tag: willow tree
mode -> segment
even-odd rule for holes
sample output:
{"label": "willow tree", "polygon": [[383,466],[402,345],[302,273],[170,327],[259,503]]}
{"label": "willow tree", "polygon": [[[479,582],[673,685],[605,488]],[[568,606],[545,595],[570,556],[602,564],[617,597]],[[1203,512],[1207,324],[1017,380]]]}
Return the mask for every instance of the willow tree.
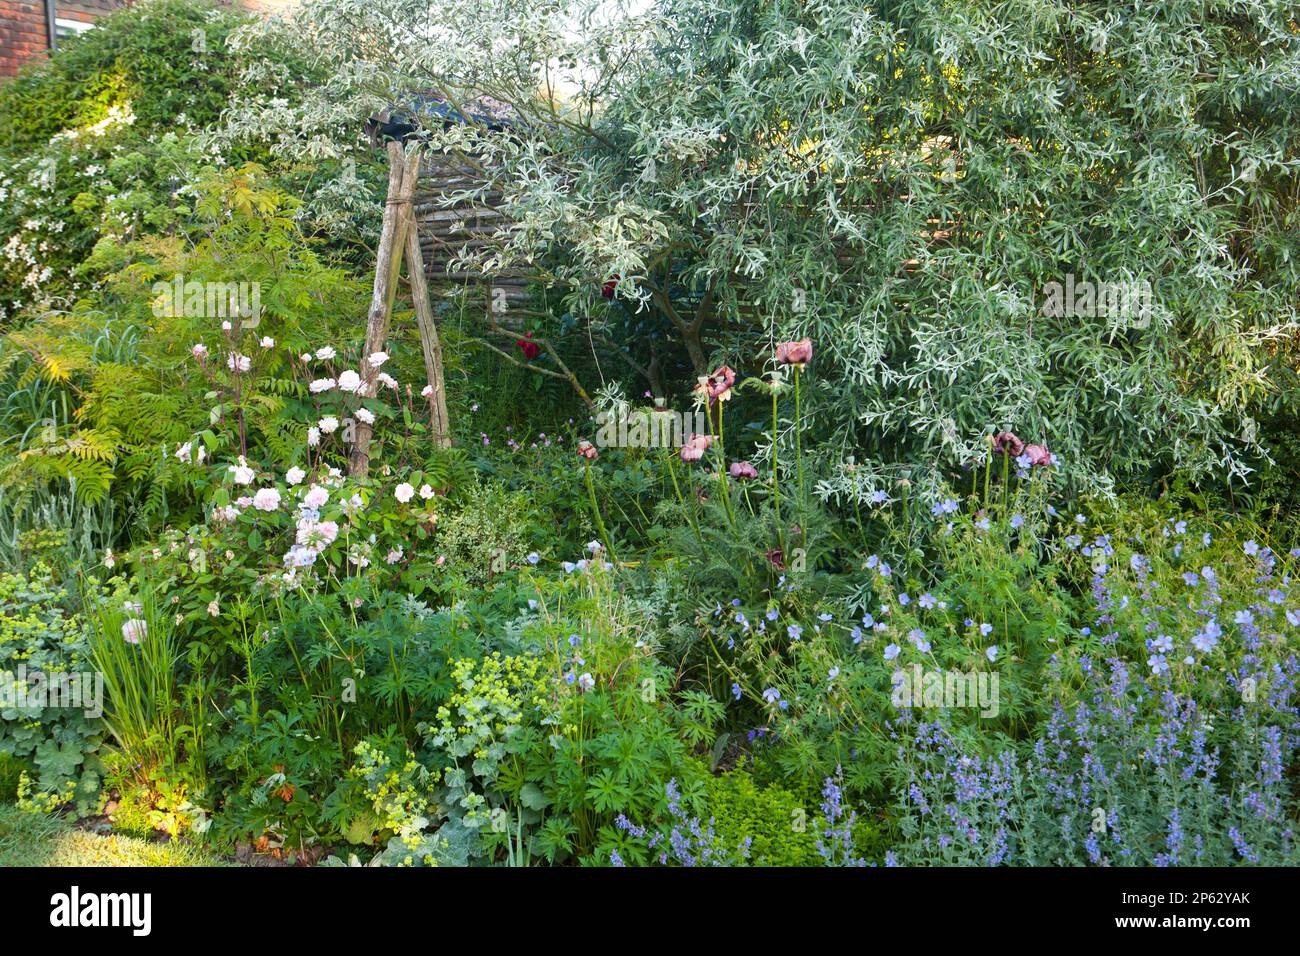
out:
{"label": "willow tree", "polygon": [[[1295,5],[1270,2],[1019,0],[663,0],[633,15],[611,3],[324,0],[299,15],[336,78],[291,124],[306,136],[361,110],[433,92],[462,122],[428,122],[431,146],[473,159],[483,176],[465,191],[499,192],[515,227],[467,253],[485,271],[528,264],[586,326],[577,330],[644,372],[651,338],[672,342],[682,383],[721,363],[762,373],[775,341],[809,335],[817,349],[806,410],[822,495],[851,500],[901,476],[935,478],[981,456],[989,433],[1004,427],[1049,444],[1071,479],[1095,490],[1160,470],[1245,475],[1260,452],[1249,417],[1295,360],[1300,44]],[[509,103],[513,119],[505,128],[473,122],[473,102]],[[1123,308],[1117,290],[1147,289],[1142,309]],[[1067,308],[1055,307],[1052,284],[1072,290]]]}

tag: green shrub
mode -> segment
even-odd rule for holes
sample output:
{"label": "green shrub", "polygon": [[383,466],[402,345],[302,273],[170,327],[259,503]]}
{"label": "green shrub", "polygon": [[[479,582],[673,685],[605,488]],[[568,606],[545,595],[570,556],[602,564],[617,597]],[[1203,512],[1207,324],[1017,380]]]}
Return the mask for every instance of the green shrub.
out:
{"label": "green shrub", "polygon": [[74,611],[76,604],[49,566],[37,563],[28,575],[0,573],[0,695],[0,753],[17,760],[8,764],[10,774],[24,765],[33,767],[33,793],[66,796],[71,789],[76,807],[84,813],[94,805],[104,770],[98,755],[104,731],[100,718],[103,686],[97,683],[84,623]]}
{"label": "green shrub", "polygon": [[812,815],[802,799],[784,788],[773,785],[758,787],[751,775],[743,770],[733,770],[710,780],[707,787],[706,805],[720,843],[727,846],[738,846],[749,837],[749,862],[756,866],[818,866],[821,859],[816,850],[816,837],[811,827]]}

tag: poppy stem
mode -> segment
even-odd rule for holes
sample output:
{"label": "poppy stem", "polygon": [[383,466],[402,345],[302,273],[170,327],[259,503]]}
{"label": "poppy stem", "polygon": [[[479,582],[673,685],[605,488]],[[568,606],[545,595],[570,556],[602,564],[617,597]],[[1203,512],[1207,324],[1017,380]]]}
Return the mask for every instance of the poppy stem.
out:
{"label": "poppy stem", "polygon": [[779,483],[779,436],[778,393],[774,376],[772,387],[772,414],[773,418],[772,441],[772,489],[774,513],[778,532],[778,546],[783,547],[783,536],[781,532],[781,517]]}
{"label": "poppy stem", "polygon": [[670,475],[676,495],[695,533],[701,549],[705,550],[705,544],[694,515],[693,509],[687,507],[678,483],[675,470],[674,457],[670,449],[667,457]]}
{"label": "poppy stem", "polygon": [[801,506],[805,497],[802,456],[801,451],[801,436],[800,367],[797,363],[794,367],[795,419],[795,434],[798,484]]}
{"label": "poppy stem", "polygon": [[596,498],[591,473],[590,461],[586,461],[584,465],[585,478],[590,501],[606,552],[610,557],[612,563],[615,559],[614,553],[610,545],[608,534],[604,524]]}
{"label": "poppy stem", "polygon": [[718,469],[719,484],[725,510],[733,530],[737,524],[730,499],[730,490],[727,481],[726,461],[723,422],[723,410],[722,403],[720,400],[717,404],[718,452]]}

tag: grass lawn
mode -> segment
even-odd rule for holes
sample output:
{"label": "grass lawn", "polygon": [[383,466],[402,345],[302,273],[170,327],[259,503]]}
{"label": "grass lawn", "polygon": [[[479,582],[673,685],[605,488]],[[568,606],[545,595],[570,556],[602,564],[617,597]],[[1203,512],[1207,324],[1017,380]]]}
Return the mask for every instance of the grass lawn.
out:
{"label": "grass lawn", "polygon": [[181,843],[157,843],[122,835],[100,835],[80,830],[61,818],[24,812],[11,805],[0,807],[0,867],[31,866],[102,866],[106,867],[167,866],[219,866],[228,864],[194,847]]}

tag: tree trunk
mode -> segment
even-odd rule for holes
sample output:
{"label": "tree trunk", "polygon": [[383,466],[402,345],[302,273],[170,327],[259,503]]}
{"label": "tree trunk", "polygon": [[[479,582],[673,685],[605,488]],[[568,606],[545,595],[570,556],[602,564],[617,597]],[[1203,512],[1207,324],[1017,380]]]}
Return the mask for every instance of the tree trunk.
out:
{"label": "tree trunk", "polygon": [[[377,256],[376,272],[364,346],[361,356],[359,371],[362,379],[361,395],[374,397],[379,370],[368,362],[369,356],[383,349],[387,337],[407,230],[412,220],[411,202],[420,168],[420,147],[416,147],[408,162],[401,142],[389,142],[388,147],[390,169],[387,198]],[[363,477],[368,474],[372,425],[362,422],[356,422],[355,439],[349,463],[349,475]]]}
{"label": "tree trunk", "polygon": [[441,346],[429,297],[418,231],[413,222],[406,236],[406,266],[421,341],[428,384],[432,392],[430,397],[431,413],[431,431],[434,443],[440,447],[450,447],[451,443]]}

